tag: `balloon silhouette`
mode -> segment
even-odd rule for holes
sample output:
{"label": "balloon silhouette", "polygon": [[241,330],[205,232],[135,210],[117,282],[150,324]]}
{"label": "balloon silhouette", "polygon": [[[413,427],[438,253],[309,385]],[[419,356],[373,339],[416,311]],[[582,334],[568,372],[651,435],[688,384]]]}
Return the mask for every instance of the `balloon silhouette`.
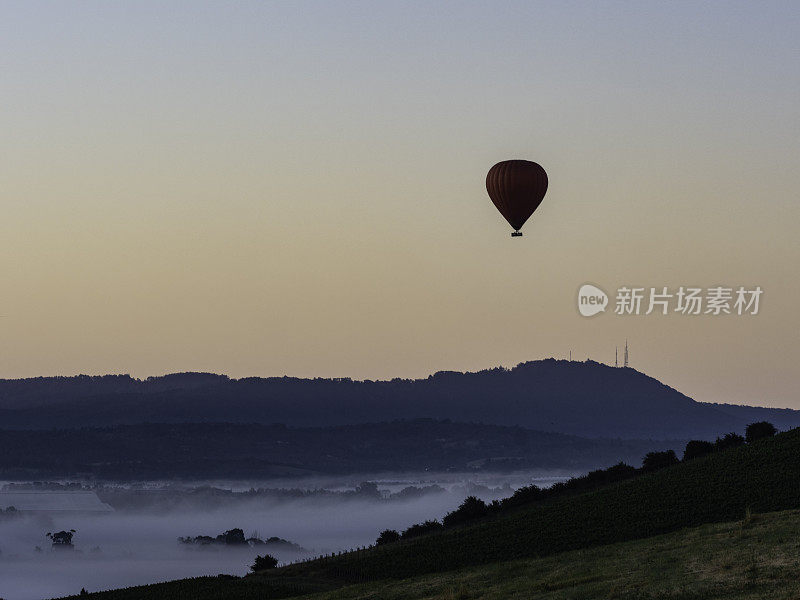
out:
{"label": "balloon silhouette", "polygon": [[486,178],[486,186],[489,197],[501,214],[515,230],[511,235],[515,237],[522,236],[520,229],[542,202],[548,187],[548,178],[544,169],[537,163],[524,160],[509,160],[495,164],[489,171]]}

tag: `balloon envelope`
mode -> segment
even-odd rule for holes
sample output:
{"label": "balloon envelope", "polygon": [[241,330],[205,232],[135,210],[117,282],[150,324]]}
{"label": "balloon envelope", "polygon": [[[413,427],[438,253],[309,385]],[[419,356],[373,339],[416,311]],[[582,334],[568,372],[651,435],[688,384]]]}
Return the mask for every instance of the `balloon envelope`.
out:
{"label": "balloon envelope", "polygon": [[496,164],[489,170],[486,180],[487,191],[496,208],[515,230],[519,230],[541,203],[547,190],[548,180],[545,170],[537,163],[524,160],[508,160]]}

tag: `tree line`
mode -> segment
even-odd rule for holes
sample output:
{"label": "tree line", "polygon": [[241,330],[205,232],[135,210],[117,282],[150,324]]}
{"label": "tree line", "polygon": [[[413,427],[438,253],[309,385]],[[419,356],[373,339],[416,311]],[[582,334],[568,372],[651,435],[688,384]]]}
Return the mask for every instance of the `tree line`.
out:
{"label": "tree line", "polygon": [[762,421],[749,424],[743,436],[735,432],[729,432],[712,442],[703,440],[691,440],[686,443],[682,459],[678,459],[674,450],[648,452],[644,457],[640,469],[622,462],[607,468],[592,471],[584,475],[556,483],[548,488],[540,488],[534,484],[520,488],[510,497],[488,503],[474,496],[467,497],[457,509],[446,514],[441,521],[429,520],[412,526],[401,532],[391,529],[381,530],[375,545],[383,545],[403,539],[408,539],[471,522],[491,514],[502,513],[519,506],[578,493],[588,492],[603,486],[650,473],[684,462],[695,460],[715,452],[753,443],[774,436],[778,431],[770,422]]}

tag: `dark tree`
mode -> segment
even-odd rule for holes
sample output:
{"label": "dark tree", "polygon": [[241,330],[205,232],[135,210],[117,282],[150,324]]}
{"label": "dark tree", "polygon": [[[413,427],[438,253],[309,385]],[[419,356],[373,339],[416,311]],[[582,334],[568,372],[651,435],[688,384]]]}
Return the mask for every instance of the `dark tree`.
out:
{"label": "dark tree", "polygon": [[54,548],[65,549],[70,549],[74,548],[72,541],[75,530],[73,529],[67,531],[62,531],[54,533],[48,532],[45,536],[52,540],[52,545]]}
{"label": "dark tree", "polygon": [[715,443],[715,447],[719,450],[723,450],[740,446],[745,444],[745,438],[735,432],[731,432],[726,434],[721,438],[718,437]]}
{"label": "dark tree", "polygon": [[225,532],[223,535],[224,537],[224,543],[228,545],[243,545],[248,544],[244,534],[243,530],[239,528],[235,528]]}
{"label": "dark tree", "polygon": [[382,545],[398,541],[400,538],[400,534],[395,530],[387,529],[382,531],[376,541],[376,545]]}
{"label": "dark tree", "polygon": [[662,469],[680,463],[674,451],[675,450],[668,450],[666,451],[656,451],[647,453],[643,460],[642,467],[642,472],[650,472]]}
{"label": "dark tree", "polygon": [[683,461],[691,460],[709,454],[714,451],[715,447],[712,442],[701,440],[691,440],[686,445],[683,456]]}
{"label": "dark tree", "polygon": [[357,495],[378,499],[382,497],[379,491],[376,483],[372,482],[362,482],[356,487],[355,492]]}
{"label": "dark tree", "polygon": [[246,540],[246,543],[251,546],[259,546],[266,545],[266,544],[263,540],[256,536],[252,536]]}
{"label": "dark tree", "polygon": [[463,502],[458,509],[446,515],[443,519],[443,523],[444,527],[450,527],[459,524],[477,519],[485,515],[488,510],[486,504],[481,500],[474,496],[469,496]]}
{"label": "dark tree", "polygon": [[186,543],[195,543],[203,545],[207,545],[215,543],[215,538],[208,536],[201,535],[194,538],[189,537],[180,539]]}
{"label": "dark tree", "polygon": [[254,562],[250,567],[253,572],[255,572],[263,570],[276,568],[278,564],[278,560],[271,555],[267,554],[261,556],[256,556]]}
{"label": "dark tree", "polygon": [[757,440],[773,436],[777,433],[777,429],[770,423],[766,421],[753,423],[747,426],[745,437],[747,443],[751,443]]}

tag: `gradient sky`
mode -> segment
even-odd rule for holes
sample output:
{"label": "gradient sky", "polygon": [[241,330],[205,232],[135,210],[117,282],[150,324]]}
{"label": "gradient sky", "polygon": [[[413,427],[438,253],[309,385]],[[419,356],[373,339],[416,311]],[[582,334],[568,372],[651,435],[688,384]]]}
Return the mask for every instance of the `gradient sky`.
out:
{"label": "gradient sky", "polygon": [[[440,369],[471,370],[553,356],[614,362],[614,347],[630,340],[632,365],[698,400],[800,407],[795,378],[800,356],[800,239],[800,5],[796,2],[457,2],[0,2],[0,180],[3,214],[0,220],[0,377],[88,373],[128,373],[140,377],[190,369],[245,375],[347,376],[367,378],[423,376]],[[753,317],[578,315],[575,291],[588,280],[612,293],[620,286],[762,286],[761,314]],[[489,166],[508,157],[535,160],[548,170],[551,189],[518,240],[487,199],[484,181]]]}

